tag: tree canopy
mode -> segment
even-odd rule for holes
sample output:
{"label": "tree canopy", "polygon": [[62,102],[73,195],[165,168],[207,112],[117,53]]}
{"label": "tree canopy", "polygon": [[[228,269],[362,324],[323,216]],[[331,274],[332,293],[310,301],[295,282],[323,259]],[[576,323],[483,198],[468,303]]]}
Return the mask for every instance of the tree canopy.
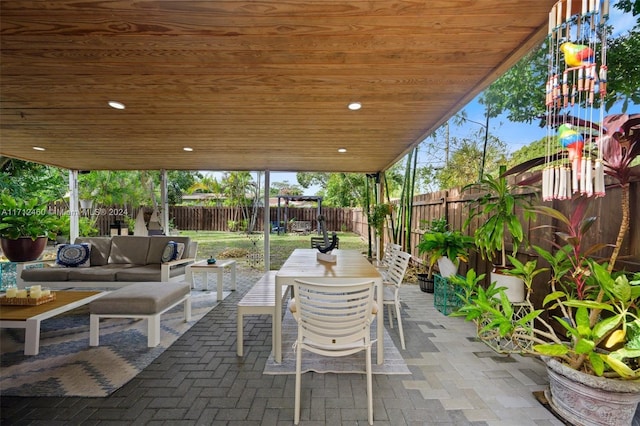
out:
{"label": "tree canopy", "polygon": [[0,167],[0,188],[16,198],[28,199],[31,198],[37,198],[44,202],[49,202],[63,199],[68,187],[68,174],[63,173],[61,169],[40,164],[14,159],[5,158]]}
{"label": "tree canopy", "polygon": [[[480,103],[491,106],[491,118],[506,112],[509,121],[532,123],[545,113],[544,96],[548,70],[548,44],[546,40],[541,46],[528,54],[484,91],[480,99]],[[623,0],[615,3],[614,7],[637,16],[634,28],[627,32],[613,37],[611,27],[606,28],[608,39],[607,57],[608,75],[607,93],[605,104],[607,110],[619,103],[624,113],[632,103],[640,105],[640,22],[640,0]]]}

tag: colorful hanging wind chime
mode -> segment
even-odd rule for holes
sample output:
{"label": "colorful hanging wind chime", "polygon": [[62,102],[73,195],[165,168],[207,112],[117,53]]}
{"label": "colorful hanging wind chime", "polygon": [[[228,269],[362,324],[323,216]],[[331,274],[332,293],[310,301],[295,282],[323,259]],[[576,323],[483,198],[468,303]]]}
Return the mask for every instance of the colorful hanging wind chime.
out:
{"label": "colorful hanging wind chime", "polygon": [[[596,118],[601,123],[604,117],[603,99],[607,91],[606,39],[605,24],[608,18],[609,0],[561,0],[554,5],[549,14],[549,56],[548,79],[546,85],[546,118],[547,128],[546,165],[543,170],[542,191],[543,200],[567,199],[578,193],[587,196],[604,196],[605,191],[601,149],[596,151],[598,138],[602,137],[602,127],[595,124]],[[561,155],[557,155],[558,149],[563,150]],[[596,102],[596,95],[600,97],[600,102]],[[595,53],[599,47],[599,56]]]}

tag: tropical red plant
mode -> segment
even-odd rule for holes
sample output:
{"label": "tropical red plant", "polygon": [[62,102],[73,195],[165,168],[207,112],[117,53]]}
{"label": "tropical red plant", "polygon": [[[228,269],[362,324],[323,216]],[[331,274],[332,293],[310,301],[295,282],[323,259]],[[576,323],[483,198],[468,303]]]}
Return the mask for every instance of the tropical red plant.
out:
{"label": "tropical red plant", "polygon": [[[639,172],[633,170],[631,166],[632,162],[640,153],[640,114],[616,114],[605,116],[602,125],[603,136],[597,138],[596,143],[602,154],[604,172],[618,181],[616,185],[620,186],[622,191],[621,201],[622,213],[622,218],[618,234],[608,267],[609,271],[613,270],[625,236],[629,227],[630,208],[629,203],[629,186],[633,176],[640,176]],[[525,162],[515,166],[505,172],[504,176],[523,173],[535,167],[543,165],[548,158],[540,157]],[[577,128],[587,130],[592,129],[599,130],[599,125],[581,120],[577,123],[575,118],[569,116],[559,117],[553,117],[553,124],[558,126],[564,123],[580,124]],[[537,171],[526,179],[521,181],[518,185],[530,185],[541,180],[541,172]],[[554,158],[564,158],[567,154],[560,151]]]}
{"label": "tropical red plant", "polygon": [[[591,199],[583,197],[574,197],[571,202],[570,214],[566,216],[557,210],[546,206],[537,206],[530,208],[534,212],[552,218],[564,226],[565,231],[555,231],[555,234],[562,243],[551,241],[551,245],[556,249],[559,257],[564,263],[554,271],[554,275],[570,285],[570,287],[563,290],[571,293],[575,290],[577,300],[583,300],[590,290],[587,285],[590,274],[581,273],[587,269],[586,264],[588,258],[608,245],[604,243],[597,243],[589,247],[584,247],[584,239],[585,235],[598,218],[594,216],[587,216]],[[540,249],[536,249],[540,254]],[[550,264],[555,263],[550,260]]]}
{"label": "tropical red plant", "polygon": [[624,238],[629,226],[629,215],[630,209],[629,202],[629,185],[633,172],[631,164],[635,157],[640,154],[640,114],[616,114],[606,116],[603,121],[605,135],[598,140],[598,148],[602,151],[603,163],[605,173],[617,179],[622,191],[621,201],[622,205],[622,218],[618,234],[608,268],[612,271],[620,251]]}

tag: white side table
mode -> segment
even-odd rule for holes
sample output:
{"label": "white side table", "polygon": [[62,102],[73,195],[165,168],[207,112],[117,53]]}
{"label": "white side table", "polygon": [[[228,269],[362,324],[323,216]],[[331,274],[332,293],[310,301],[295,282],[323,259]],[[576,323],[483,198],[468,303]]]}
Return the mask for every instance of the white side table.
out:
{"label": "white side table", "polygon": [[209,273],[215,271],[217,274],[217,300],[219,301],[223,299],[223,276],[224,268],[229,267],[231,275],[231,291],[236,291],[236,261],[232,259],[222,259],[213,264],[208,264],[206,259],[187,266],[185,273],[187,282],[190,282],[191,288],[195,288],[195,284],[193,278],[194,273],[205,273],[205,289],[209,291]]}

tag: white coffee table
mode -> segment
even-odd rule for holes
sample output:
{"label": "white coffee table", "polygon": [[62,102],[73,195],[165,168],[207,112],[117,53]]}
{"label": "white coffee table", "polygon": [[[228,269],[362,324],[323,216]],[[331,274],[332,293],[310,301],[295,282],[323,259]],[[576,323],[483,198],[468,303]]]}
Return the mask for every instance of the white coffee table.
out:
{"label": "white coffee table", "polygon": [[85,305],[109,292],[93,291],[56,291],[56,300],[36,306],[0,306],[0,328],[25,328],[25,342],[24,355],[37,355],[39,352],[40,328],[41,322],[81,306]]}
{"label": "white coffee table", "polygon": [[222,260],[217,260],[215,264],[208,264],[206,260],[199,261],[187,266],[185,273],[187,282],[191,282],[191,287],[195,289],[195,284],[193,278],[194,273],[205,273],[205,289],[209,290],[209,273],[215,271],[217,274],[217,301],[223,300],[223,295],[224,275],[223,277],[224,268],[229,268],[231,277],[231,291],[236,291],[236,261],[232,259],[220,259]]}

